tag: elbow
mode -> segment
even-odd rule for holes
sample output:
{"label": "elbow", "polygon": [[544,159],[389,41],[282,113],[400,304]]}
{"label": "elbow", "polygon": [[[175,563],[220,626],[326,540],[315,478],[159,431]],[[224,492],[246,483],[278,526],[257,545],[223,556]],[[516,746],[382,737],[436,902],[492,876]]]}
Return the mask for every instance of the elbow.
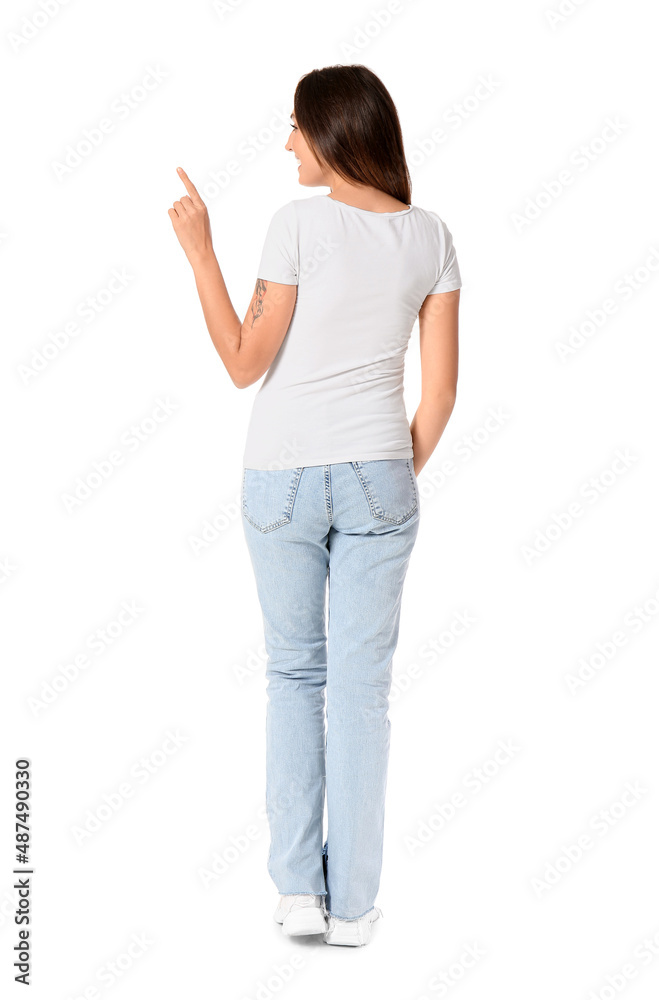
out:
{"label": "elbow", "polygon": [[230,366],[226,366],[234,386],[241,390],[255,384],[264,372],[255,372],[253,365],[249,366],[249,359],[246,352],[239,348],[232,357]]}
{"label": "elbow", "polygon": [[441,409],[451,412],[455,405],[457,394],[456,387],[452,386],[439,389],[431,393],[422,393],[423,401]]}
{"label": "elbow", "polygon": [[234,386],[240,389],[246,388],[253,383],[252,373],[246,370],[245,366],[241,361],[239,352],[232,359],[231,365],[226,365],[229,374]]}
{"label": "elbow", "polygon": [[248,373],[239,369],[235,369],[229,373],[233,383],[237,388],[242,389],[246,388],[254,384],[260,376],[255,377],[252,373]]}
{"label": "elbow", "polygon": [[243,364],[238,364],[236,358],[229,373],[234,384],[237,388],[244,389],[258,382],[267,369],[255,370],[253,364],[251,367],[247,367],[244,362],[247,359],[243,359]]}

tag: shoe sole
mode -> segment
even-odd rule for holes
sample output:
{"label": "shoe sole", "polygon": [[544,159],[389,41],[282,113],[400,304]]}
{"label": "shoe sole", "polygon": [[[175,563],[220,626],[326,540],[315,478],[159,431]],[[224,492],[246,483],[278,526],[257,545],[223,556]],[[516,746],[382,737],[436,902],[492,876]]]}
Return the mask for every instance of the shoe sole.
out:
{"label": "shoe sole", "polygon": [[328,945],[341,946],[353,946],[358,947],[362,945],[368,942],[360,942],[353,940],[339,940],[335,938],[330,940],[326,935],[324,940]]}
{"label": "shoe sole", "polygon": [[283,919],[282,928],[285,934],[289,936],[299,936],[325,933],[327,930],[327,922],[319,907],[315,907],[291,912]]}

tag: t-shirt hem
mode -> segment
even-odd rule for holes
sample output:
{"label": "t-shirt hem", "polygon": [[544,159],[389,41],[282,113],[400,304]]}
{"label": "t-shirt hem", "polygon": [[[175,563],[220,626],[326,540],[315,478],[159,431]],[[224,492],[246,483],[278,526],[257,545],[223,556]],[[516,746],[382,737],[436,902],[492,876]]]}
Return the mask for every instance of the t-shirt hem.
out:
{"label": "t-shirt hem", "polygon": [[461,281],[453,281],[445,283],[441,288],[435,288],[427,294],[436,294],[449,291],[456,290],[462,287]]}
{"label": "t-shirt hem", "polygon": [[299,283],[295,280],[287,279],[280,276],[275,276],[270,272],[259,272],[256,277],[261,280],[290,285],[296,285]]}
{"label": "t-shirt hem", "polygon": [[380,451],[376,452],[370,451],[362,452],[357,455],[352,452],[348,455],[340,453],[336,456],[325,457],[322,461],[313,457],[305,460],[299,459],[289,464],[283,465],[276,461],[271,463],[261,464],[250,462],[243,457],[242,467],[259,470],[267,470],[272,467],[283,469],[288,469],[309,467],[333,464],[340,464],[357,461],[367,461],[397,459],[414,459],[413,449],[406,449],[402,451]]}

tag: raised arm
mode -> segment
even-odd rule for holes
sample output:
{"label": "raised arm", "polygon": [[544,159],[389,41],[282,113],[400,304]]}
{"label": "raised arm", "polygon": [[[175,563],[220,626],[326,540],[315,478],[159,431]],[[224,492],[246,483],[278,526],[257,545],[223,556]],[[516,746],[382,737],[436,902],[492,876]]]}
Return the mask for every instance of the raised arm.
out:
{"label": "raised arm", "polygon": [[419,313],[422,389],[421,400],[410,426],[413,443],[415,475],[418,475],[434,451],[448,422],[456,400],[458,372],[458,319],[460,288],[452,291],[431,294],[426,297]]}
{"label": "raised arm", "polygon": [[196,188],[182,169],[178,167],[178,172],[188,192],[168,210],[175,232],[193,269],[197,289],[207,327],[212,341],[234,384],[239,388],[245,388],[259,379],[272,364],[288,329],[296,301],[297,287],[258,279],[245,319],[242,323],[231,302],[213,247],[207,209]]}

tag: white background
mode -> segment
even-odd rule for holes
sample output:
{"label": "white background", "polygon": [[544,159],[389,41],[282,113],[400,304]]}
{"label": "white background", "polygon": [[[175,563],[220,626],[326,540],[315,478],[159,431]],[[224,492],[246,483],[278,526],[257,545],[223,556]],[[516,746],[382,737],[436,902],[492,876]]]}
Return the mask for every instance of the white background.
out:
{"label": "white background", "polygon": [[[0,540],[3,671],[0,976],[13,980],[14,760],[32,759],[32,995],[39,998],[300,997],[612,998],[650,1000],[659,990],[657,652],[659,600],[656,431],[658,222],[655,42],[647,4],[586,0],[551,23],[555,2],[403,2],[384,25],[372,15],[386,5],[246,0],[215,9],[210,2],[71,1],[48,17],[28,0],[3,5],[2,114],[2,516]],[[421,476],[422,525],[407,577],[391,705],[392,741],[379,921],[367,948],[349,949],[284,937],[272,917],[278,896],[266,870],[268,831],[263,816],[265,708],[262,623],[238,508],[244,436],[256,387],[235,389],[207,334],[191,271],[166,211],[185,192],[175,170],[182,165],[207,201],[218,259],[238,314],[247,311],[267,224],[279,205],[326,189],[301,189],[285,128],[298,78],[312,68],[356,61],[374,70],[389,88],[400,114],[413,183],[412,202],[440,213],[453,233],[463,278],[458,400],[445,434]],[[65,498],[119,447],[125,461],[71,510]],[[108,115],[114,129],[59,178],[55,165]],[[405,395],[410,420],[420,397],[417,327],[408,354]],[[165,76],[150,92],[135,90],[151,67]],[[442,822],[439,809],[461,790],[464,804]],[[238,165],[224,189],[210,182],[231,160]],[[89,295],[103,306],[91,321],[77,311]],[[129,276],[122,290],[106,296],[113,269]],[[452,641],[449,628],[459,612],[472,624]],[[492,762],[500,740],[517,748],[505,762]],[[558,348],[582,329],[582,343],[561,359]],[[134,450],[122,434],[141,424],[144,438]],[[568,682],[588,662],[591,676],[573,692]],[[124,117],[115,103],[132,90],[136,106]],[[160,399],[170,401],[167,419],[148,422]],[[89,643],[100,628],[112,637],[99,653]],[[135,608],[130,624],[116,625],[124,603]],[[477,945],[481,958],[467,967],[464,948]],[[78,836],[98,810],[97,829]]]}

